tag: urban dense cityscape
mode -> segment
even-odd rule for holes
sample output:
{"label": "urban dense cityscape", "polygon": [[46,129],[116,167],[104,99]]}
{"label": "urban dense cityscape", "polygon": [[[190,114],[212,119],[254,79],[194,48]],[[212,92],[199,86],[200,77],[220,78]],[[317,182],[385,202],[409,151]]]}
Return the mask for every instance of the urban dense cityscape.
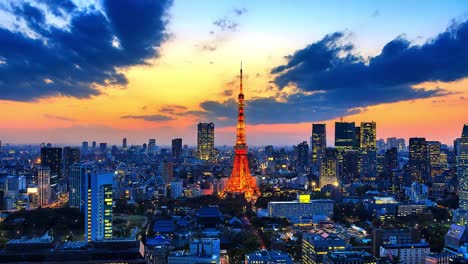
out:
{"label": "urban dense cityscape", "polygon": [[[317,3],[297,2],[298,7],[252,3],[239,9],[239,2],[199,2],[124,0],[64,1],[8,1],[0,4],[0,161],[0,263],[48,263],[251,264],[437,264],[468,263],[468,104],[466,98],[468,71],[468,19],[458,16],[443,32],[439,29],[414,41],[401,34],[370,55],[357,51],[350,32],[327,33],[287,50],[290,54],[274,62],[270,54],[265,55],[266,73],[261,72],[248,51],[236,53],[247,57],[234,72],[218,63],[214,54],[206,65],[216,64],[216,70],[207,70],[214,80],[223,72],[221,93],[204,88],[204,77],[190,78],[181,71],[206,72],[207,68],[193,61],[203,52],[216,53],[243,33],[240,18],[269,6],[271,12],[293,12],[309,17],[297,8],[320,13]],[[190,34],[179,26],[195,24],[198,9],[213,12],[216,8],[230,11],[210,24],[211,43],[194,44],[193,60],[177,49],[181,35]],[[466,3],[447,0],[447,6],[431,1],[429,13],[438,21],[468,11]],[[371,10],[370,18],[376,21],[394,6],[355,2],[361,10]],[[164,88],[154,87],[152,68],[164,71],[158,78],[169,80]],[[182,58],[182,64],[171,64],[166,60],[172,46]],[[306,22],[290,16],[286,30]],[[394,18],[408,19],[416,24],[420,17],[394,14]],[[244,58],[234,61],[225,54],[221,59],[235,65]],[[355,9],[349,19],[362,22]],[[170,83],[174,80],[183,83],[183,91]],[[394,23],[397,31],[405,29],[407,24]],[[254,21],[273,21],[259,15]],[[340,4],[328,3],[335,10],[340,10]],[[406,3],[395,1],[401,11]],[[192,107],[191,100],[197,100],[198,107]],[[261,82],[266,88],[255,87]]]}

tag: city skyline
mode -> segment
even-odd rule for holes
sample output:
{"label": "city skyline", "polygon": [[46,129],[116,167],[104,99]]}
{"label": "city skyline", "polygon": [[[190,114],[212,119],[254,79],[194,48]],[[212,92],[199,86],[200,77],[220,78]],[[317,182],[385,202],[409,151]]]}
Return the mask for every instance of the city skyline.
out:
{"label": "city skyline", "polygon": [[[196,125],[200,122],[213,122],[216,127],[215,145],[232,145],[235,132],[235,89],[238,85],[236,73],[240,60],[244,62],[246,101],[248,141],[253,145],[290,145],[310,139],[312,123],[327,123],[328,145],[333,145],[334,123],[342,117],[346,121],[359,123],[373,121],[377,123],[377,138],[400,137],[423,137],[450,145],[459,136],[458,128],[468,121],[465,56],[455,48],[465,43],[468,26],[466,15],[468,9],[462,1],[433,2],[426,4],[416,1],[410,4],[401,1],[391,4],[362,1],[344,4],[339,2],[319,3],[302,2],[293,6],[283,6],[278,2],[251,2],[226,1],[218,4],[208,1],[183,5],[177,1],[160,1],[147,7],[125,3],[82,1],[66,5],[9,1],[0,6],[0,26],[2,38],[11,42],[0,42],[0,75],[4,81],[0,86],[0,112],[9,113],[1,116],[2,142],[13,144],[38,144],[42,142],[77,145],[84,140],[117,144],[127,137],[129,145],[141,144],[151,137],[168,146],[173,138],[183,138],[184,143],[194,146],[196,142]],[[142,12],[141,20],[131,21],[140,31],[128,32],[121,25],[131,20],[131,12]],[[332,63],[328,76],[310,60],[324,59],[324,63]],[[398,65],[413,61],[418,66],[400,73]],[[342,73],[341,69],[353,69],[363,82]],[[92,31],[86,28],[86,24],[99,22],[101,26]],[[18,58],[49,68],[33,67]],[[347,86],[334,82],[335,78],[345,80]],[[399,52],[401,61],[389,62],[396,58],[394,52]],[[97,54],[89,54],[86,50],[97,48]],[[431,23],[427,22],[422,13],[431,16]],[[54,53],[44,40],[58,49]],[[76,47],[74,43],[86,42],[83,47]],[[378,66],[386,62],[386,71]],[[278,15],[289,19],[274,20]],[[348,55],[349,62],[339,56]],[[130,10],[126,16],[120,10]]]}

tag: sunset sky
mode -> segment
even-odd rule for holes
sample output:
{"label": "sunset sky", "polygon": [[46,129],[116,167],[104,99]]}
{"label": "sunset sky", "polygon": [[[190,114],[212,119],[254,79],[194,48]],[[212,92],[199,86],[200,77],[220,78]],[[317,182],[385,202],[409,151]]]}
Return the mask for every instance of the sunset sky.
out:
{"label": "sunset sky", "polygon": [[290,145],[309,140],[312,122],[327,123],[328,143],[333,144],[335,121],[377,121],[377,138],[418,136],[452,145],[455,138],[459,137],[464,123],[468,123],[468,1],[288,1],[221,1],[209,0],[114,1],[68,0],[20,1],[0,1],[0,139],[3,144],[38,144],[42,142],[78,145],[84,140],[120,144],[123,137],[128,138],[128,144],[142,144],[155,137],[158,145],[169,145],[172,138],[183,137],[184,144],[195,145],[197,122],[215,122],[215,145],[234,145],[239,66],[242,60],[246,103],[247,140],[249,145]]}

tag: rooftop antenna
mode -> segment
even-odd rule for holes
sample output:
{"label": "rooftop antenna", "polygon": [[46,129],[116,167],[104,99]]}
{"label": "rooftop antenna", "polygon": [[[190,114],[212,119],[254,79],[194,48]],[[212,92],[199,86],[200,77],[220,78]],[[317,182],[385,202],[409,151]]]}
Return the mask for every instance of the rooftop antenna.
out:
{"label": "rooftop antenna", "polygon": [[242,95],[243,91],[242,78],[242,62],[241,60],[240,71],[240,92]]}

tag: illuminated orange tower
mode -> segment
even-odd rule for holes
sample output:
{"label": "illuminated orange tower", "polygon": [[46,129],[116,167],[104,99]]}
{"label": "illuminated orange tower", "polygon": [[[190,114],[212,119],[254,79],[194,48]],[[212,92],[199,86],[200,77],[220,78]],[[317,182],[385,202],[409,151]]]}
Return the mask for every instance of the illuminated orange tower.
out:
{"label": "illuminated orange tower", "polygon": [[240,75],[240,92],[238,96],[238,118],[236,136],[235,154],[232,173],[223,191],[223,196],[227,193],[244,194],[247,201],[255,200],[261,194],[257,186],[255,178],[251,174],[249,168],[247,155],[248,149],[246,142],[246,135],[244,117],[244,98],[242,82],[242,64],[241,62]]}

